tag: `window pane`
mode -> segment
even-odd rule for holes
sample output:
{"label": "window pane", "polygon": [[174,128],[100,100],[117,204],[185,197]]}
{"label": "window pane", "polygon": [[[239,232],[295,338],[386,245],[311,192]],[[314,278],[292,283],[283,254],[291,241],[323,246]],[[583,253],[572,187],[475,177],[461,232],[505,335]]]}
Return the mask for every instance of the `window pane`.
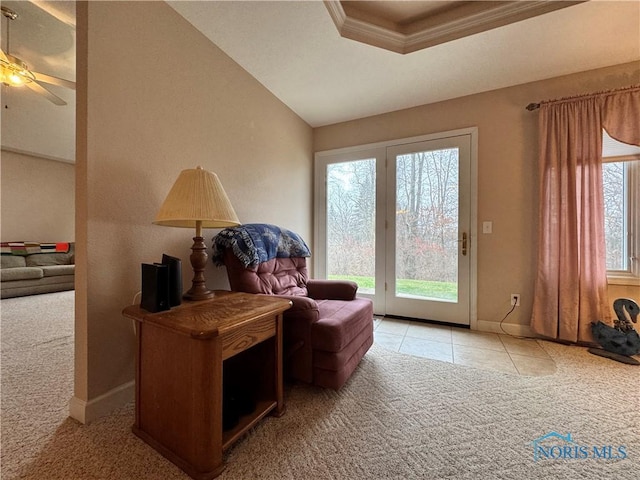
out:
{"label": "window pane", "polygon": [[327,165],[327,275],[329,279],[348,279],[358,283],[360,293],[375,294],[375,239],[376,159],[367,159]]}
{"label": "window pane", "polygon": [[396,180],[397,185],[396,200],[396,295],[400,296],[457,302],[458,298],[458,233],[459,187],[458,174],[459,152],[457,148],[442,150],[418,152],[397,157]]}
{"label": "window pane", "polygon": [[605,219],[605,231],[607,256],[606,261],[607,270],[628,270],[627,234],[627,213],[626,204],[628,197],[627,171],[625,162],[609,162],[603,164],[603,184]]}

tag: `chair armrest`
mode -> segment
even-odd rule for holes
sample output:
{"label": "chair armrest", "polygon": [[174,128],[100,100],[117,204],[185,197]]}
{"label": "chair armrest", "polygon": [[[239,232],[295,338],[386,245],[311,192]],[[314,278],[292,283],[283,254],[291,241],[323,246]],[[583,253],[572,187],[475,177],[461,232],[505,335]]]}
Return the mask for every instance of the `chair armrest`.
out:
{"label": "chair armrest", "polygon": [[353,300],[355,297],[357,292],[358,286],[355,282],[343,280],[328,280],[310,279],[306,284],[309,297],[318,300],[324,299],[331,300]]}
{"label": "chair armrest", "polygon": [[276,297],[288,300],[292,302],[291,308],[285,311],[285,313],[294,314],[300,313],[306,311],[318,311],[318,306],[314,299],[305,296],[291,295],[268,295],[271,296]]}

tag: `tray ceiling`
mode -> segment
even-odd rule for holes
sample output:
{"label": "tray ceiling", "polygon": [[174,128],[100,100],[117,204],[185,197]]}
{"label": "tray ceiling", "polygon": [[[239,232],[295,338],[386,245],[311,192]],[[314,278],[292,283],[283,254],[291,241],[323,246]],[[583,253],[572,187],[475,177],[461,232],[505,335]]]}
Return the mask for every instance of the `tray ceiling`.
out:
{"label": "tray ceiling", "polygon": [[343,1],[331,0],[324,2],[341,36],[395,52],[405,54],[502,26],[580,3],[580,1],[404,1]]}

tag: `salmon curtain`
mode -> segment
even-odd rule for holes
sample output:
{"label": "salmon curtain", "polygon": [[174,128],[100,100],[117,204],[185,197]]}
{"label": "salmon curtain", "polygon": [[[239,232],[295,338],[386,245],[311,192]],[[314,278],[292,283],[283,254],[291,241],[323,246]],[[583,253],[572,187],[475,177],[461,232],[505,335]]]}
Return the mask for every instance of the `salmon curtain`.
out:
{"label": "salmon curtain", "polygon": [[610,136],[625,143],[640,145],[640,85],[622,90],[541,103],[539,115],[539,154],[540,188],[538,263],[531,326],[533,332],[546,337],[571,342],[593,343],[590,324],[599,320],[610,324],[611,320],[607,290],[603,187],[602,182],[602,129],[606,129]]}

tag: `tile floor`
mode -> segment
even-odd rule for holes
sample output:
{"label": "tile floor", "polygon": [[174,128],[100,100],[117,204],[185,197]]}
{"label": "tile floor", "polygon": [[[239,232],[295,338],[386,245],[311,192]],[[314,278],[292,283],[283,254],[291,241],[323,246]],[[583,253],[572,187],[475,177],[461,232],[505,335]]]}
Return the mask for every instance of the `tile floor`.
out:
{"label": "tile floor", "polygon": [[380,346],[398,352],[468,366],[529,376],[540,376],[553,374],[556,369],[556,364],[535,339],[521,339],[507,335],[472,331],[467,329],[413,321],[376,317],[374,321],[374,341]]}

